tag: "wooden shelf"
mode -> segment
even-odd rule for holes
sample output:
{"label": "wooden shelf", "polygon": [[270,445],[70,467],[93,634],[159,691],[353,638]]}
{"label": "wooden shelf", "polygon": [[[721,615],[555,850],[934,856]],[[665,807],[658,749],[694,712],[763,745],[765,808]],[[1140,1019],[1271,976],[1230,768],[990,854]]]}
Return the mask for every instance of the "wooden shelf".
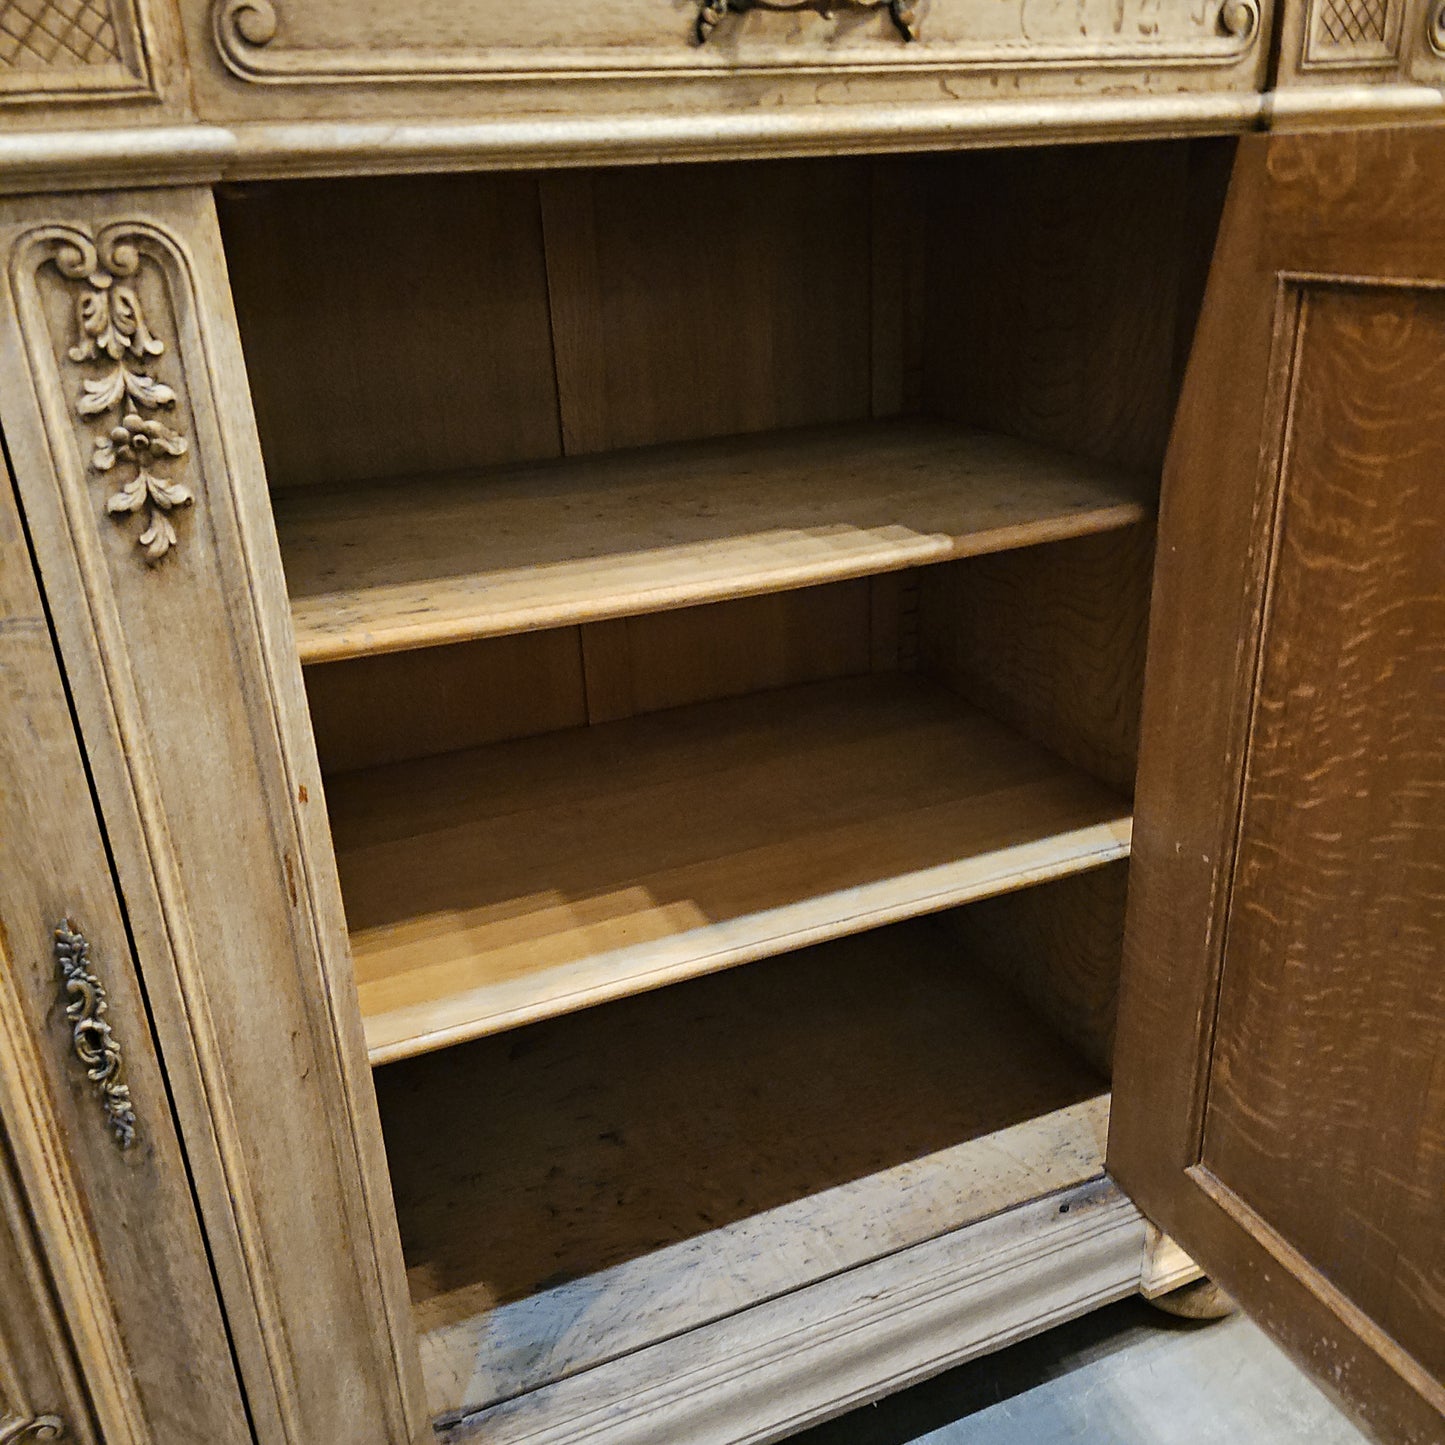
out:
{"label": "wooden shelf", "polygon": [[379,1063],[1103,863],[1128,854],[1131,823],[1128,803],[1052,755],[913,674],[895,674],[789,688],[334,777],[327,791],[370,1055]]}
{"label": "wooden shelf", "polygon": [[310,663],[559,626],[803,586],[1103,531],[1144,517],[1136,484],[1108,467],[1065,454],[939,422],[904,421],[815,429],[654,448],[496,470],[463,479],[398,481],[346,489],[302,490],[276,497],[276,516],[302,662]]}
{"label": "wooden shelf", "polygon": [[1102,1174],[1108,1107],[1106,1086],[940,928],[927,919],[830,943],[726,977],[707,979],[383,1070],[376,1075],[431,1412],[447,1416],[521,1393]]}

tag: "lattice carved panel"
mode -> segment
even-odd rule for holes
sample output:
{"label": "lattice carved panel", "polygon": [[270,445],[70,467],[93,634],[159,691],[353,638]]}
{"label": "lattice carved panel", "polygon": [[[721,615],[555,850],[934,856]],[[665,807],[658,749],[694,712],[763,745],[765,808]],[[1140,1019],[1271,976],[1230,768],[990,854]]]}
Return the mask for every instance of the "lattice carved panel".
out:
{"label": "lattice carved panel", "polygon": [[0,100],[82,98],[98,94],[135,95],[150,92],[144,42],[134,9],[136,0],[0,0]]}
{"label": "lattice carved panel", "polygon": [[1303,68],[1366,66],[1378,66],[1395,60],[1399,45],[1401,0],[1314,0],[1309,16]]}
{"label": "lattice carved panel", "polygon": [[119,59],[120,51],[107,0],[0,0],[0,63],[17,68],[61,67],[102,64]]}

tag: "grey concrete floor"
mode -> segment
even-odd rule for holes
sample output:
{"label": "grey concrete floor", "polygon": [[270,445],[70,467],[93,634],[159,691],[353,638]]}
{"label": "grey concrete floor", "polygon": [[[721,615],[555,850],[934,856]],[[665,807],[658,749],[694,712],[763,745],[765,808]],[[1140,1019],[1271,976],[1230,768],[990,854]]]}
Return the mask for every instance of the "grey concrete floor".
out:
{"label": "grey concrete floor", "polygon": [[1271,1341],[1242,1316],[1205,1324],[1173,1320],[1134,1298],[1096,1312],[798,1436],[789,1445],[1364,1445],[1365,1437]]}

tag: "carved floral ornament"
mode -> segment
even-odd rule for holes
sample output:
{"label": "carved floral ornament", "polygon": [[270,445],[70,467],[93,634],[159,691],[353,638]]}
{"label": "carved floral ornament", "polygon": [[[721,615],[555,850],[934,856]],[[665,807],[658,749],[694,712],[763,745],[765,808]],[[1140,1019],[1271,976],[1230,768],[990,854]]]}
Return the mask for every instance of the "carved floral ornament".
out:
{"label": "carved floral ornament", "polygon": [[79,416],[97,426],[90,439],[89,468],[116,483],[105,504],[106,512],[120,520],[143,514],[145,524],[135,539],[149,562],[156,563],[178,544],[172,512],[195,501],[190,485],[173,474],[174,462],[189,452],[187,437],[155,414],[170,412],[178,400],[175,391],[152,375],[153,361],[167,349],[147,323],[140,294],[133,282],[142,265],[141,234],[125,224],[105,228],[94,239],[73,227],[55,228],[48,236],[56,244],[52,259],[63,278],[82,285],[76,297],[76,339],[66,356],[85,371],[74,405]]}

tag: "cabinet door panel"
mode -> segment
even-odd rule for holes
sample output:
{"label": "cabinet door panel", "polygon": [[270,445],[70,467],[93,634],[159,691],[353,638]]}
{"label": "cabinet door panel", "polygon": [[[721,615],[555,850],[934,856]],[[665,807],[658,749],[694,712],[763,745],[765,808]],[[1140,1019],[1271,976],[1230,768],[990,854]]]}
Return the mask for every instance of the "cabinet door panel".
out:
{"label": "cabinet door panel", "polygon": [[1241,150],[1167,471],[1140,778],[1110,1166],[1135,1199],[1388,1439],[1445,1440],[1445,128],[1251,138]]}
{"label": "cabinet door panel", "polygon": [[401,1445],[417,1436],[416,1353],[315,754],[212,198],[204,188],[5,199],[0,205],[0,243],[9,282],[0,292],[0,413],[161,1048],[255,1431],[267,1445]]}
{"label": "cabinet door panel", "polygon": [[[240,1445],[252,1439],[191,1190],[76,735],[7,471],[0,465],[0,941],[0,1174],[10,1153],[48,1274],[106,1445],[166,1445],[186,1439]],[[66,916],[91,940],[85,979],[68,988],[57,957],[55,929]],[[7,1179],[0,1179],[0,1214],[11,1214],[16,1268],[24,1264],[27,1232]],[[24,1335],[24,1295],[0,1288],[1,1334]],[[0,1424],[12,1405],[24,1419],[40,1410],[3,1397],[28,1393],[18,1384],[7,1390],[0,1358]],[[117,1070],[107,1097],[89,1076],[108,1050]],[[66,1415],[73,1438],[89,1441],[88,1424],[73,1405]],[[31,1326],[47,1324],[40,1304]]]}

